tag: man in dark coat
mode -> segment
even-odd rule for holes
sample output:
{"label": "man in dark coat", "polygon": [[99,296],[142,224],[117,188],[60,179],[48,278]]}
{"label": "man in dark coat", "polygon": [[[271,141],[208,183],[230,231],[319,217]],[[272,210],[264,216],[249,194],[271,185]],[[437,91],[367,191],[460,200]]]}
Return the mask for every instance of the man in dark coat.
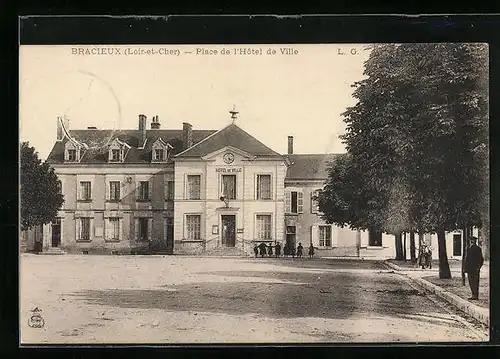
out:
{"label": "man in dark coat", "polygon": [[260,254],[262,258],[266,255],[267,246],[266,244],[262,242],[258,247],[260,251]]}
{"label": "man in dark coat", "polygon": [[470,241],[470,247],[468,248],[465,260],[465,271],[467,274],[470,287],[473,296],[468,299],[472,300],[478,300],[479,288],[480,270],[484,262],[484,260],[481,249],[477,244],[477,237],[472,237]]}
{"label": "man in dark coat", "polygon": [[275,248],[275,254],[276,258],[280,257],[281,253],[281,246],[279,242],[277,242]]}
{"label": "man in dark coat", "polygon": [[257,244],[254,244],[254,250],[255,258],[257,258],[259,250],[258,249]]}

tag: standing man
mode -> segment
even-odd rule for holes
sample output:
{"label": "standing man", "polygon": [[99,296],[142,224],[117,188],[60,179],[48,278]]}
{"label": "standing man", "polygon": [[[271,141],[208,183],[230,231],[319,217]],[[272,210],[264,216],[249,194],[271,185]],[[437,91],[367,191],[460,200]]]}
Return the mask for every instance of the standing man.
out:
{"label": "standing man", "polygon": [[477,237],[471,237],[470,243],[470,247],[468,248],[465,260],[465,272],[467,273],[470,287],[473,296],[468,299],[470,300],[478,300],[479,288],[480,270],[484,262],[484,260],[481,249],[477,244]]}
{"label": "standing man", "polygon": [[280,257],[281,253],[281,246],[279,242],[277,242],[275,246],[275,254],[276,258]]}

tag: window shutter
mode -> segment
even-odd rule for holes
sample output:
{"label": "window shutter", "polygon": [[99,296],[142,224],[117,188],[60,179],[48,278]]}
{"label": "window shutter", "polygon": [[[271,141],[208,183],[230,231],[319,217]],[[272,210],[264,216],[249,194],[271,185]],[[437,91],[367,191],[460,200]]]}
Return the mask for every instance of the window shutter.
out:
{"label": "window shutter", "polygon": [[269,199],[274,199],[273,192],[273,182],[272,180],[273,178],[271,174],[269,177]]}
{"label": "window shutter", "polygon": [[331,225],[331,243],[332,247],[336,247],[338,243],[338,239],[335,231],[334,230],[336,227],[333,225]]}
{"label": "window shutter", "polygon": [[148,220],[148,241],[150,241],[151,243],[152,237],[152,228],[153,220],[154,219],[150,218]]}
{"label": "window shutter", "polygon": [[81,221],[80,218],[76,218],[76,238],[77,240],[81,239],[80,230],[80,225]]}
{"label": "window shutter", "polygon": [[153,183],[153,179],[152,179],[148,181],[148,199],[151,200],[152,200],[152,191]]}
{"label": "window shutter", "polygon": [[141,198],[140,195],[140,181],[136,179],[135,187],[136,189],[136,199],[140,199]]}
{"label": "window shutter", "polygon": [[291,191],[289,190],[285,190],[285,213],[291,213]]}
{"label": "window shutter", "polygon": [[303,213],[303,193],[302,191],[298,191],[297,194],[297,212],[299,213]]}
{"label": "window shutter", "polygon": [[110,200],[111,198],[111,183],[112,182],[108,181],[106,183],[106,191],[105,189],[106,195],[106,200]]}
{"label": "window shutter", "polygon": [[135,229],[135,233],[134,240],[138,241],[139,239],[139,219],[137,218],[136,217],[134,221],[135,227],[134,225]]}
{"label": "window shutter", "polygon": [[312,238],[313,246],[318,247],[319,245],[319,227],[317,226],[311,226],[311,234]]}

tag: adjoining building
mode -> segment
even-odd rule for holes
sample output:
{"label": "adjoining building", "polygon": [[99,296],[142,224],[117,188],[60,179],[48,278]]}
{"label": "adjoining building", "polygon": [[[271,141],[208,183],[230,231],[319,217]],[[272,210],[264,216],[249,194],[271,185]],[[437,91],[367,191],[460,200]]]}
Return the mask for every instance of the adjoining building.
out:
{"label": "adjoining building", "polygon": [[[279,242],[284,246],[297,246],[299,242],[306,250],[311,242],[316,249],[315,256],[327,256],[394,257],[394,237],[383,234],[373,234],[327,224],[321,218],[315,197],[326,181],[328,166],[335,163],[336,154],[295,154],[293,150],[293,136],[288,136],[288,153],[284,155],[276,152],[259,141],[234,123],[237,112],[231,111],[233,121],[221,130],[198,130],[185,121],[181,130],[161,129],[159,117],[154,115],[148,130],[146,115],[139,115],[137,130],[102,130],[92,127],[86,129],[70,130],[68,121],[62,118],[57,119],[57,139],[47,159],[58,175],[65,200],[55,222],[43,227],[42,233],[37,232],[28,247],[41,240],[44,252],[89,253],[157,253],[176,254],[199,253],[238,253],[253,254],[254,245],[261,243],[272,244]],[[450,234],[454,241],[448,240],[450,257],[457,253],[458,232]]]}

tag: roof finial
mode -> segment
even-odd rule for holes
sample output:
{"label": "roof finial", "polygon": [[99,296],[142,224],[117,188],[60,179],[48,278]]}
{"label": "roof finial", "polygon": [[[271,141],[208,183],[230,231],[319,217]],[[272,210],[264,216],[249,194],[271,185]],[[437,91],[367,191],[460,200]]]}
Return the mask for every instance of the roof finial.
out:
{"label": "roof finial", "polygon": [[239,112],[237,110],[236,112],[235,105],[233,105],[233,109],[230,111],[229,112],[231,113],[231,117],[233,121],[233,123],[234,123],[236,119]]}

